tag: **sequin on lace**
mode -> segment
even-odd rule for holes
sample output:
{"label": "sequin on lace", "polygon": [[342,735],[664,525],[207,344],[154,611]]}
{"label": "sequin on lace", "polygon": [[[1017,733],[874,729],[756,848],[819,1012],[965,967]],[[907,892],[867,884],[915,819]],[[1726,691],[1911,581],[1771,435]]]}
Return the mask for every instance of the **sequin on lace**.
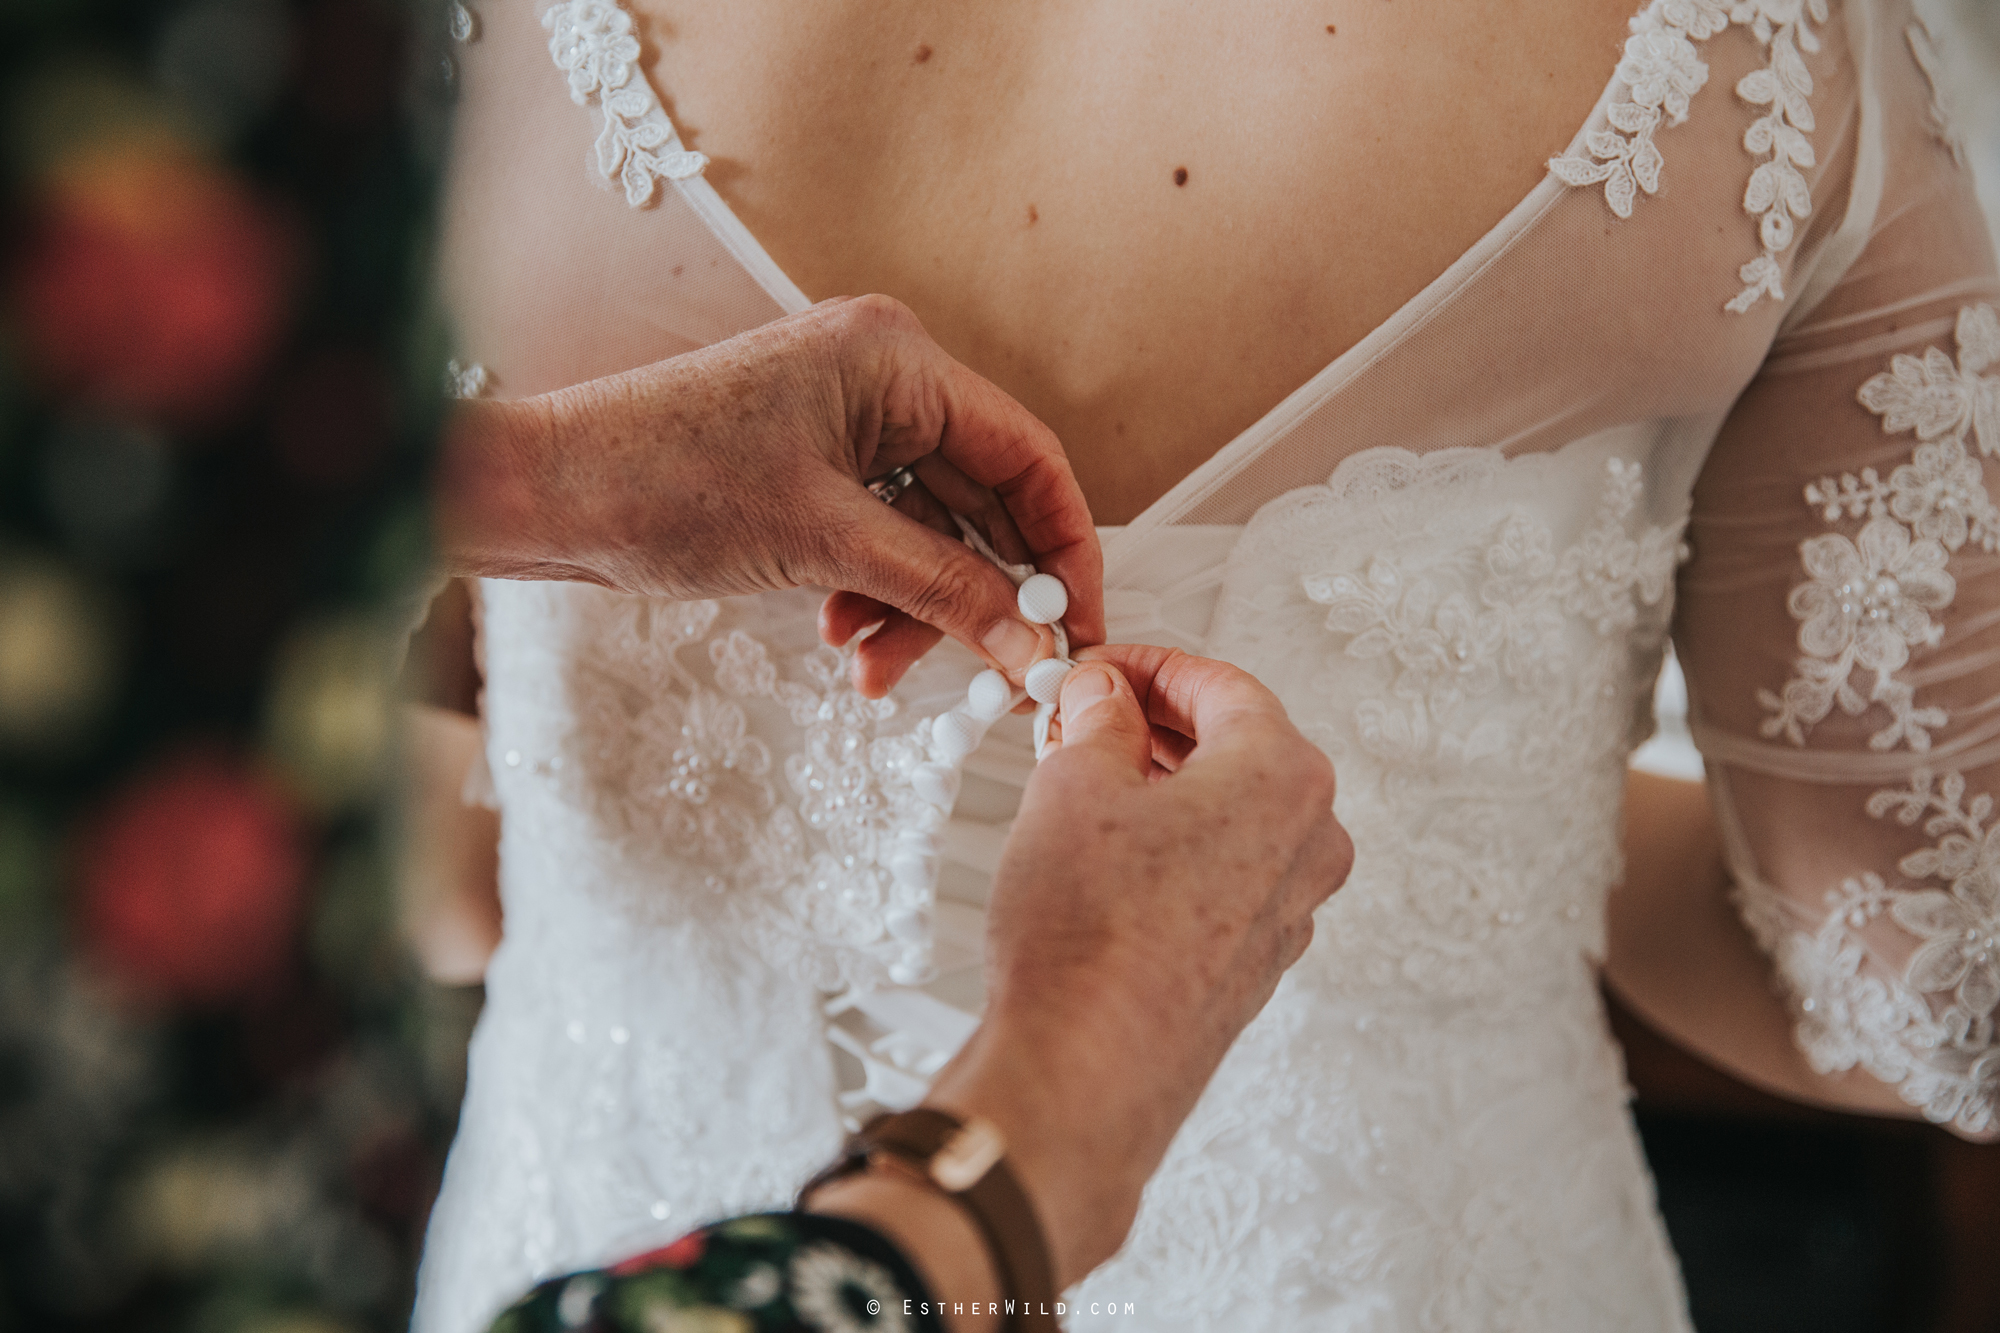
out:
{"label": "sequin on lace", "polygon": [[[883,984],[891,969],[928,945],[889,934],[886,915],[899,908],[925,912],[931,900],[890,873],[900,831],[936,829],[948,813],[916,795],[909,776],[928,757],[928,718],[901,735],[886,729],[899,710],[894,700],[868,700],[850,686],[844,655],[824,646],[799,657],[792,679],[757,637],[722,623],[718,602],[657,603],[620,597],[601,631],[603,660],[624,663],[628,678],[612,681],[588,672],[577,684],[578,738],[596,753],[533,755],[509,748],[499,762],[548,778],[574,802],[612,819],[621,838],[696,868],[715,901],[767,956],[820,987]],[[793,730],[781,761],[746,715],[746,705],[776,704]],[[688,658],[707,658],[709,681]]]}

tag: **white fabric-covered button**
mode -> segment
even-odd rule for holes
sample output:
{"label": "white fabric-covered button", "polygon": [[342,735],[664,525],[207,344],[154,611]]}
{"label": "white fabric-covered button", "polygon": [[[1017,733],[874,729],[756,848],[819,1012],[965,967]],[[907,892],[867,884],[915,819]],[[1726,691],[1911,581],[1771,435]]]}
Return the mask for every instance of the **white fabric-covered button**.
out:
{"label": "white fabric-covered button", "polygon": [[1068,600],[1066,587],[1058,578],[1045,573],[1037,573],[1024,581],[1018,590],[1017,603],[1023,617],[1036,624],[1051,624],[1061,619],[1067,610]]}
{"label": "white fabric-covered button", "polygon": [[1006,714],[1012,702],[1012,688],[1000,672],[988,669],[975,676],[967,690],[967,709],[974,718],[989,722],[994,721]]}
{"label": "white fabric-covered button", "polygon": [[911,771],[911,786],[920,799],[941,809],[948,809],[956,799],[960,780],[958,773],[942,764],[924,762]]}
{"label": "white fabric-covered button", "polygon": [[1026,673],[1026,690],[1030,697],[1040,704],[1054,704],[1059,698],[1062,684],[1072,669],[1072,664],[1058,659],[1046,659],[1031,666]]}
{"label": "white fabric-covered button", "polygon": [[886,922],[890,933],[898,939],[906,941],[921,941],[927,936],[930,924],[928,914],[918,909],[896,908],[886,913]]}
{"label": "white fabric-covered button", "polygon": [[932,723],[932,742],[934,750],[947,763],[955,764],[976,749],[982,737],[984,728],[964,712],[954,709],[937,717]]}
{"label": "white fabric-covered button", "polygon": [[[938,860],[934,855],[926,855],[912,849],[899,848],[890,859],[890,872],[899,883],[913,888],[927,890],[935,888],[939,870]],[[895,930],[892,911],[890,929]]]}

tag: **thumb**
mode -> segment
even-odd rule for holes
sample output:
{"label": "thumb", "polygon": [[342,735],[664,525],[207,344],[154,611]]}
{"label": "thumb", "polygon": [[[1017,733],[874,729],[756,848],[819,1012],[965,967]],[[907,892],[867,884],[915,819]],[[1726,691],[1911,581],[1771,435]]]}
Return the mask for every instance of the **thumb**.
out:
{"label": "thumb", "polygon": [[873,598],[961,641],[1018,682],[1026,668],[1048,652],[1049,633],[1021,618],[1014,583],[989,561],[959,541],[947,537],[877,501],[864,490],[855,487],[855,524],[843,536],[844,550],[831,554],[818,580],[824,586]]}
{"label": "thumb", "polygon": [[1060,753],[1089,755],[1097,763],[1145,779],[1153,767],[1151,730],[1132,687],[1121,671],[1105,663],[1084,663],[1075,668],[1064,681],[1060,697]]}

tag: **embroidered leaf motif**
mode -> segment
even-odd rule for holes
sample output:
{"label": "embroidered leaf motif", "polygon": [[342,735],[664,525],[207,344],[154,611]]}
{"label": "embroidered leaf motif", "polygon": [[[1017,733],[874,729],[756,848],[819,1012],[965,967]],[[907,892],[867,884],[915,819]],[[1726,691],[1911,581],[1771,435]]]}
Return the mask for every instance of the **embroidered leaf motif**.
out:
{"label": "embroidered leaf motif", "polygon": [[1773,165],[1768,164],[1755,168],[1750,178],[1744,200],[1746,211],[1760,212],[1771,207],[1778,197],[1778,186]]}
{"label": "embroidered leaf motif", "polygon": [[626,154],[626,144],[618,123],[614,118],[607,116],[595,144],[599,172],[608,179],[618,173]]}
{"label": "embroidered leaf motif", "polygon": [[1683,31],[1690,37],[1700,41],[1723,31],[1730,23],[1730,5],[1722,0],[1664,0],[1659,7],[1659,18],[1666,25]]}
{"label": "embroidered leaf motif", "polygon": [[1755,120],[1745,135],[1745,146],[1754,153],[1775,153],[1795,166],[1811,168],[1817,160],[1808,137],[1776,117],[1766,116]]}
{"label": "embroidered leaf motif", "polygon": [[[1550,160],[1549,169],[1567,184],[1574,186],[1581,186],[1603,181],[1616,169],[1613,164],[1592,162],[1586,159],[1573,157],[1565,157]],[[1620,216],[1629,216],[1629,212]]]}
{"label": "embroidered leaf motif", "polygon": [[1756,105],[1768,105],[1778,98],[1778,81],[1774,71],[1768,68],[1753,71],[1742,78],[1737,85],[1737,93],[1742,99]]}
{"label": "embroidered leaf motif", "polygon": [[1602,183],[1607,204],[1618,218],[1630,218],[1640,192],[1657,193],[1665,161],[1653,137],[1661,121],[1674,126],[1686,120],[1692,98],[1705,84],[1710,73],[1695,45],[1733,24],[1749,27],[1766,50],[1766,64],[1740,78],[1735,91],[1747,103],[1770,110],[1753,121],[1744,136],[1745,149],[1760,158],[1745,189],[1744,208],[1756,220],[1762,253],[1739,268],[1743,289],[1723,304],[1726,311],[1743,314],[1766,297],[1783,301],[1782,270],[1777,258],[1794,242],[1797,222],[1811,215],[1810,186],[1798,169],[1813,167],[1816,158],[1808,136],[1816,126],[1810,100],[1815,82],[1800,52],[1820,49],[1808,20],[1826,22],[1825,0],[1654,0],[1636,19],[1616,74],[1630,98],[1606,108],[1608,127],[1585,136],[1588,157],[1566,154],[1548,160],[1549,170],[1572,188]]}
{"label": "embroidered leaf motif", "polygon": [[1777,300],[1783,300],[1782,271],[1774,256],[1765,254],[1745,263],[1739,270],[1739,279],[1747,285],[1738,295],[1725,304],[1725,308],[1734,313],[1744,313],[1766,294]]}
{"label": "embroidered leaf motif", "polygon": [[658,179],[681,180],[700,173],[707,163],[704,155],[685,150],[652,89],[637,67],[641,47],[631,31],[632,17],[610,0],[563,0],[544,14],[543,25],[552,33],[548,47],[557,65],[565,71],[574,102],[587,106],[590,95],[598,94],[603,123],[594,148],[600,175],[622,185],[629,205],[640,208],[652,199]]}
{"label": "embroidered leaf motif", "polygon": [[1960,354],[1959,361],[1962,371],[1968,374],[1980,374],[2000,360],[2000,315],[1990,305],[1961,308],[1958,316],[1955,335]]}
{"label": "embroidered leaf motif", "polygon": [[1931,99],[1928,114],[1932,136],[1951,153],[1957,165],[1962,169],[1965,165],[1965,146],[1949,112],[1943,94],[1943,61],[1936,49],[1936,40],[1928,26],[1928,19],[1919,14],[1917,20],[1906,27],[1905,36],[1913,56],[1931,88]]}

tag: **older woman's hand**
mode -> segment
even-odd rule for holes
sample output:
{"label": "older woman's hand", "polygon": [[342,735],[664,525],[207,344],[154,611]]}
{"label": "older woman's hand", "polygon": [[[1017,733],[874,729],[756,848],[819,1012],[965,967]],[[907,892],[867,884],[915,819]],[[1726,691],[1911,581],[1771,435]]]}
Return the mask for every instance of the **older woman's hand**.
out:
{"label": "older woman's hand", "polygon": [[[1347,877],[1353,849],[1332,815],[1333,769],[1291,725],[1277,699],[1240,670],[1166,649],[1118,647],[1087,650],[1063,687],[1063,740],[1031,780],[996,877],[988,909],[988,1011],[964,1049],[937,1077],[926,1103],[964,1118],[981,1117],[1002,1129],[1012,1170],[1036,1207],[1059,1289],[1066,1289],[1118,1249],[1133,1220],[1142,1188],[1233,1041],[1311,942],[1313,912]],[[911,1305],[927,1301],[951,1333],[988,1333],[1025,1293],[1001,1288],[1001,1266],[967,1210],[915,1174],[889,1168],[841,1176],[812,1190],[802,1208],[863,1222],[889,1240],[922,1281],[897,1293]],[[690,1285],[673,1295],[692,1323],[721,1312],[727,1293]],[[552,1327],[573,1280],[546,1283],[521,1304]],[[591,1279],[593,1294],[618,1278],[622,1268]],[[660,1252],[703,1246],[706,1232]]]}
{"label": "older woman's hand", "polygon": [[1090,649],[1062,689],[1062,744],[1033,775],[1008,842],[988,907],[988,1012],[967,1047],[936,1079],[929,1102],[962,1115],[984,1115],[1006,1131],[1010,1156],[1041,1213],[1060,1284],[1071,1284],[1115,1251],[1132,1223],[1141,1189],[1229,1047],[1311,941],[1314,910],[1345,881],[1352,845],[1332,814],[1335,775],[1327,758],[1292,726],[1277,698],[1247,674],[1223,664],[1156,647]]}
{"label": "older woman's hand", "polygon": [[[440,489],[440,531],[455,572],[501,577],[573,579],[658,597],[697,598],[817,584],[836,590],[822,613],[822,634],[837,644],[880,622],[857,651],[856,686],[878,696],[946,632],[1013,677],[1050,650],[1049,632],[1020,618],[1011,581],[958,540],[948,509],[971,518],[1005,559],[1036,564],[1064,581],[1072,594],[1065,622],[1073,644],[1094,644],[1103,638],[1102,557],[1085,502],[1055,436],[1012,398],[943,353],[904,306],[884,296],[829,301],[703,350],[530,400],[465,403],[448,438]],[[923,484],[890,510],[862,484],[907,464]]]}

